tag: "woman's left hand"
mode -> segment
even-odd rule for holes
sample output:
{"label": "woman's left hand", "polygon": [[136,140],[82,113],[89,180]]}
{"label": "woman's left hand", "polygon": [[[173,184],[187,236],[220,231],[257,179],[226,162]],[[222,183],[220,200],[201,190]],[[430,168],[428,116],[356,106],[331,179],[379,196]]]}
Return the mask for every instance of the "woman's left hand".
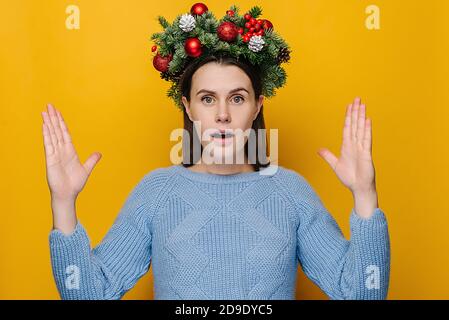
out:
{"label": "woman's left hand", "polygon": [[355,203],[355,210],[357,214],[365,218],[369,218],[373,213],[374,209],[378,207],[375,180],[375,171],[372,158],[372,123],[370,118],[366,118],[366,106],[361,103],[361,98],[356,98],[352,104],[347,107],[343,133],[343,140],[340,158],[338,158],[326,148],[320,148],[318,153],[332,168],[341,182],[350,189],[354,197]]}

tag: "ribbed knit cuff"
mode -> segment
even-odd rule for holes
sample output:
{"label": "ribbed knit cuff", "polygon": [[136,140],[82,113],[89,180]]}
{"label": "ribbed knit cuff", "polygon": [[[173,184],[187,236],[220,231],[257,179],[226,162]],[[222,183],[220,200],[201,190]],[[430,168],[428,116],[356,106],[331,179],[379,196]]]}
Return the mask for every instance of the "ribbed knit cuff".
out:
{"label": "ribbed knit cuff", "polygon": [[351,241],[356,248],[362,252],[368,252],[372,253],[376,256],[376,260],[378,259],[385,260],[389,250],[389,237],[387,221],[384,213],[380,208],[376,208],[373,213],[369,218],[364,218],[356,214],[355,209],[352,209],[350,219]]}
{"label": "ribbed knit cuff", "polygon": [[58,247],[63,247],[67,249],[75,249],[75,252],[77,247],[88,245],[89,247],[89,239],[85,229],[78,220],[74,230],[71,234],[67,235],[57,229],[52,229],[49,235],[50,246],[55,248]]}
{"label": "ribbed knit cuff", "polygon": [[[89,239],[86,232],[81,223],[77,222],[76,226],[72,233],[67,235],[57,229],[52,229],[49,236],[50,248],[50,253],[53,273],[60,295],[62,299],[89,299],[95,296],[95,288],[92,287],[92,279],[90,256],[90,246]],[[79,277],[79,290],[74,290],[67,287],[68,276],[75,276]]]}
{"label": "ribbed knit cuff", "polygon": [[[351,243],[355,260],[355,283],[354,290],[350,296],[354,299],[366,299],[370,300],[385,299],[388,291],[390,263],[390,248],[388,228],[386,217],[381,209],[376,208],[373,213],[368,219],[358,216],[353,208],[350,219],[351,231]],[[366,284],[367,278],[367,273],[374,277],[373,279],[378,279],[373,284],[378,283],[379,287],[368,288]]]}
{"label": "ribbed knit cuff", "polygon": [[360,216],[356,213],[354,207],[351,212],[350,219],[350,223],[351,235],[364,238],[376,238],[376,234],[378,234],[381,229],[387,230],[387,222],[384,212],[379,208],[375,209],[373,214],[368,218],[364,218]]}

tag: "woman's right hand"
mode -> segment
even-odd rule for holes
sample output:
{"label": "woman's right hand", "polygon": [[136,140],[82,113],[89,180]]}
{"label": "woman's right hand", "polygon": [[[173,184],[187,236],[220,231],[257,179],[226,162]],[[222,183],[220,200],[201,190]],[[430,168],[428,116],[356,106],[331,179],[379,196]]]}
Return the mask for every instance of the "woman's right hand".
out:
{"label": "woman's right hand", "polygon": [[[46,163],[46,176],[51,195],[54,218],[54,227],[64,229],[68,232],[72,231],[76,222],[74,207],[75,200],[84,187],[93,169],[101,157],[99,152],[94,153],[82,164],[73,145],[70,134],[61,113],[49,103],[47,106],[47,112],[42,112],[43,122],[43,135]],[[65,212],[54,212],[56,211],[67,211]]]}

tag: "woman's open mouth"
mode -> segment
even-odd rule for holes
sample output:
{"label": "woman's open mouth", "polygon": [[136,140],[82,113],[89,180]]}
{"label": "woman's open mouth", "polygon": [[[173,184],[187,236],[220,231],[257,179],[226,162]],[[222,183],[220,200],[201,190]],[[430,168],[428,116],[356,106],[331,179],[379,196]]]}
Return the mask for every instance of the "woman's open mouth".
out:
{"label": "woman's open mouth", "polygon": [[212,140],[216,143],[220,145],[228,145],[232,143],[233,141],[234,135],[232,132],[226,131],[218,131],[211,134]]}

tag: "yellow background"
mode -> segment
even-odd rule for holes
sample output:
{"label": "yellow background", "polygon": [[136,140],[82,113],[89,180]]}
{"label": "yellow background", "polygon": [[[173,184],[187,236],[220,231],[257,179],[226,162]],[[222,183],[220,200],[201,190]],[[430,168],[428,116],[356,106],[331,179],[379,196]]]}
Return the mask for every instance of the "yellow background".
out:
{"label": "yellow background", "polygon": [[[263,17],[272,21],[276,30],[286,39],[293,49],[292,60],[287,69],[289,76],[287,86],[265,104],[265,115],[268,128],[278,128],[280,136],[280,164],[298,171],[309,180],[348,237],[352,196],[316,152],[319,147],[327,147],[338,156],[340,147],[345,107],[357,94],[365,101],[373,124],[373,152],[380,206],[387,215],[390,227],[392,254],[389,299],[449,299],[449,207],[447,199],[448,169],[447,127],[449,100],[448,80],[449,28],[446,17],[449,12],[449,1],[351,0],[272,1],[234,1],[244,11],[256,3],[264,8]],[[150,34],[163,30],[154,18],[160,14],[172,22],[178,13],[187,12],[194,1],[19,0],[0,2],[0,124],[2,181],[0,185],[0,299],[59,299],[51,273],[48,240],[52,220],[48,187],[46,183],[40,113],[50,101],[62,111],[82,161],[96,150],[104,154],[77,202],[78,216],[88,231],[92,244],[97,245],[109,228],[130,191],[144,174],[157,167],[170,165],[169,150],[174,143],[168,140],[171,130],[182,126],[182,115],[164,95],[169,84],[160,79],[152,64]],[[319,289],[299,271],[297,299],[327,299]],[[152,274],[150,270],[124,298],[152,299]],[[373,32],[365,27],[365,8],[371,4],[379,5],[381,12],[381,29]],[[71,4],[78,5],[81,11],[81,30],[67,30],[65,8]],[[209,0],[207,4],[219,19],[233,2]]]}

